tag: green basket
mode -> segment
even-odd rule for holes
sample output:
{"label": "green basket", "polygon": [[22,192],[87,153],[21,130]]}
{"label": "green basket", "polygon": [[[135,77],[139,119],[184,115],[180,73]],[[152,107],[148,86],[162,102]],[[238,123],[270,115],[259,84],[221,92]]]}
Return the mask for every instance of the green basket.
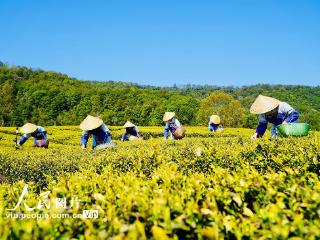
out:
{"label": "green basket", "polygon": [[291,123],[287,124],[282,124],[277,127],[278,131],[280,135],[285,137],[292,136],[307,136],[309,133],[310,129],[310,125],[306,123]]}

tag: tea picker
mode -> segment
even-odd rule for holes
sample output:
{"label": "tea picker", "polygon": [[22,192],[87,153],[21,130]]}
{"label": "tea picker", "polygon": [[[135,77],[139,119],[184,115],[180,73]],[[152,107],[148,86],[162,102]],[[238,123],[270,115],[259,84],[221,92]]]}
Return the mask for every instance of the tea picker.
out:
{"label": "tea picker", "polygon": [[83,130],[81,138],[81,143],[82,149],[86,149],[88,141],[90,136],[92,136],[92,149],[99,149],[113,147],[114,145],[111,141],[111,133],[110,131],[104,123],[103,120],[98,117],[93,117],[95,116],[88,115],[82,122],[79,127]]}
{"label": "tea picker", "polygon": [[130,141],[139,140],[143,140],[143,139],[140,134],[138,127],[129,121],[127,121],[123,127],[124,129],[125,127],[125,132],[123,134],[121,138],[121,141]]}
{"label": "tea picker", "polygon": [[[34,147],[47,148],[48,148],[49,142],[47,138],[47,134],[46,130],[42,127],[31,123],[28,123],[24,125],[20,130],[23,135],[19,142],[17,143],[17,147],[20,146],[21,146],[31,137],[35,138],[34,139]],[[18,134],[16,130],[16,140],[17,138],[17,134]]]}
{"label": "tea picker", "polygon": [[254,102],[250,108],[250,112],[254,114],[259,114],[259,122],[255,133],[250,137],[253,139],[262,137],[267,129],[268,123],[272,123],[273,125],[271,132],[273,138],[278,136],[278,129],[277,127],[283,124],[288,124],[297,123],[299,116],[299,112],[297,111],[286,102],[282,102],[274,98],[266,96],[259,95]]}
{"label": "tea picker", "polygon": [[167,139],[168,139],[169,133],[170,132],[171,139],[181,139],[183,138],[186,131],[186,128],[181,125],[178,119],[174,118],[175,114],[174,112],[165,112],[164,116],[163,117],[163,121],[167,122],[166,123],[164,131],[164,138]]}
{"label": "tea picker", "polygon": [[221,121],[220,117],[217,115],[213,115],[209,117],[211,118],[210,119],[208,124],[208,128],[210,132],[222,132],[223,130],[222,126],[220,125]]}

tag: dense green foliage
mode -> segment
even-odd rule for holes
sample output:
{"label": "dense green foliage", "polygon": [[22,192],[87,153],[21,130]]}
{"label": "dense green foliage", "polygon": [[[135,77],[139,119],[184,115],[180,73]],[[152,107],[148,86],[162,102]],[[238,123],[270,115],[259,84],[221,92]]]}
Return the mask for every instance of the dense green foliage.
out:
{"label": "dense green foliage", "polygon": [[232,96],[223,92],[215,91],[209,96],[205,98],[201,101],[197,115],[197,124],[203,125],[208,123],[208,116],[211,116],[213,113],[219,115],[222,120],[222,124],[227,126],[240,127],[244,125],[245,115],[245,110],[239,101],[234,99]]}
{"label": "dense green foliage", "polygon": [[[227,129],[221,134],[209,133],[205,127],[190,127],[186,138],[179,141],[168,141],[156,137],[162,135],[162,127],[141,127],[142,133],[149,140],[132,142],[118,142],[122,131],[119,127],[112,127],[112,133],[119,146],[106,150],[80,150],[79,140],[80,134],[79,127],[47,127],[51,144],[49,149],[34,149],[30,140],[17,151],[13,146],[15,128],[0,128],[1,147],[0,154],[0,236],[4,239],[164,239],[320,239],[320,183],[319,179],[320,161],[320,132],[314,132],[308,137],[251,140],[249,136],[253,131],[249,129]],[[36,207],[41,193],[50,191],[51,208],[33,209],[31,213],[53,216],[59,215],[62,217],[18,219],[7,216],[8,210],[16,205],[26,182],[29,184],[28,194],[24,199],[29,207]],[[81,214],[84,209],[99,210],[99,217],[94,219],[72,218],[74,213]],[[67,197],[68,205],[67,209],[60,209],[55,206],[55,198]],[[72,197],[77,197],[81,200],[79,208],[69,205]],[[13,213],[28,213],[23,203]]]}
{"label": "dense green foliage", "polygon": [[229,87],[191,86],[167,88],[140,86],[135,84],[109,81],[105,82],[79,81],[64,74],[31,69],[23,67],[8,67],[4,65],[0,67],[0,125],[5,126],[23,125],[27,120],[40,125],[72,125],[80,123],[87,114],[100,115],[108,125],[120,125],[129,119],[139,125],[161,125],[163,112],[168,111],[175,111],[182,124],[189,125],[200,123],[205,124],[203,113],[209,113],[208,109],[198,112],[203,99],[210,96],[217,89],[233,96],[233,106],[241,106],[236,109],[228,109],[228,114],[232,114],[231,119],[222,120],[223,126],[233,126],[254,127],[257,122],[257,116],[251,115],[248,110],[257,95],[262,94],[272,96],[287,102],[301,112],[301,121],[309,122],[313,129],[320,129],[320,87],[264,85],[260,85],[238,88]]}

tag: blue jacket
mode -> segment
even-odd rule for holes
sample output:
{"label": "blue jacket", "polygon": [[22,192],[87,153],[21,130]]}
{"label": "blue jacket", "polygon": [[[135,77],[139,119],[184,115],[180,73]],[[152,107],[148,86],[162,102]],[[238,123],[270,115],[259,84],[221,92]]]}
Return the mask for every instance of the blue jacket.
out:
{"label": "blue jacket", "polygon": [[219,124],[214,124],[213,122],[209,121],[208,128],[210,132],[218,130],[218,128],[221,128]]}
{"label": "blue jacket", "polygon": [[285,121],[289,123],[293,123],[298,121],[299,116],[299,112],[294,109],[288,104],[282,101],[279,105],[278,112],[276,116],[268,117],[264,114],[260,114],[259,117],[259,123],[256,130],[259,136],[263,136],[267,128],[268,124],[268,123],[272,123],[274,125],[272,129],[272,137],[274,137],[277,135],[277,131],[276,127],[283,123]]}
{"label": "blue jacket", "polygon": [[139,130],[136,126],[132,128],[126,128],[125,134],[124,132],[121,139],[123,141],[129,140],[128,139],[128,137],[131,136],[139,137],[140,136],[139,131]]}
{"label": "blue jacket", "polygon": [[169,134],[169,130],[170,132],[171,138],[174,139],[175,139],[173,135],[171,134],[174,133],[181,125],[179,121],[177,121],[179,120],[174,118],[172,119],[167,122],[166,123],[164,131],[164,136],[167,140]]}
{"label": "blue jacket", "polygon": [[92,148],[94,148],[99,145],[112,142],[111,141],[111,135],[110,130],[105,126],[107,125],[103,124],[98,128],[93,130],[87,131],[83,131],[82,134],[81,141],[81,145],[83,145],[87,146],[88,140],[91,134],[93,139],[92,144]]}
{"label": "blue jacket", "polygon": [[23,145],[31,136],[34,137],[34,144],[36,144],[36,141],[39,140],[47,140],[47,134],[46,130],[42,127],[41,126],[37,126],[37,127],[36,131],[32,133],[26,134],[23,135],[19,142],[19,145]]}

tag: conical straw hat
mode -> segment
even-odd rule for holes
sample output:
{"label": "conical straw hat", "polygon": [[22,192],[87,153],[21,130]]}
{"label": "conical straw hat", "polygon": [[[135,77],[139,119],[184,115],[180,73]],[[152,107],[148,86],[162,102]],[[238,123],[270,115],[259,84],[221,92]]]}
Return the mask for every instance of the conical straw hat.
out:
{"label": "conical straw hat", "polygon": [[210,121],[214,123],[215,124],[220,124],[220,117],[217,115],[213,115],[210,117]]}
{"label": "conical straw hat", "polygon": [[260,95],[256,98],[250,109],[250,112],[254,114],[261,114],[266,113],[276,108],[280,103],[280,101],[274,98],[266,96]]}
{"label": "conical straw hat", "polygon": [[95,129],[99,127],[103,124],[103,120],[97,117],[96,117],[89,115],[82,121],[81,125],[80,123],[80,128],[85,131],[89,131]]}
{"label": "conical straw hat", "polygon": [[37,126],[31,123],[26,123],[20,130],[22,134],[27,134],[35,132],[37,130]]}
{"label": "conical straw hat", "polygon": [[127,121],[123,127],[124,128],[136,127],[135,126],[135,125],[129,121]]}
{"label": "conical straw hat", "polygon": [[165,112],[164,116],[163,117],[163,121],[168,121],[172,119],[175,115],[175,113],[173,112]]}

